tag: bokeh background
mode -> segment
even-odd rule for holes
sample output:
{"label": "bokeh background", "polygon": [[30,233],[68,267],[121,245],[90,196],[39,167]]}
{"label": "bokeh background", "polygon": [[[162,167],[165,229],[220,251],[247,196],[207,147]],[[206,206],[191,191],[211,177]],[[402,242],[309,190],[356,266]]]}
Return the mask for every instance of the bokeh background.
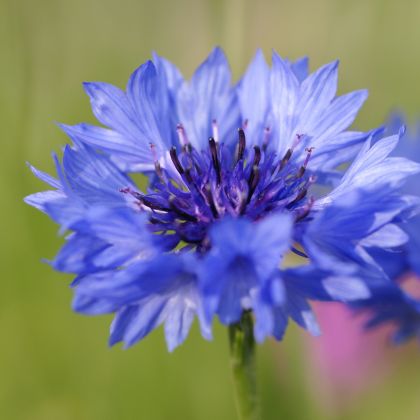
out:
{"label": "bokeh background", "polygon": [[[66,139],[53,122],[74,123],[93,120],[81,83],[85,80],[101,80],[124,86],[131,71],[148,58],[153,50],[175,62],[188,77],[216,43],[226,49],[236,80],[258,46],[269,54],[272,47],[282,55],[292,58],[309,55],[312,69],[336,58],[341,59],[340,92],[367,87],[371,94],[356,123],[363,129],[380,125],[396,105],[413,118],[420,115],[420,2],[416,0],[304,0],[285,1],[145,0],[0,0],[0,172],[1,276],[0,299],[0,419],[13,420],[149,420],[172,419],[193,420],[236,419],[231,387],[226,332],[216,325],[214,342],[203,342],[195,328],[186,343],[172,354],[167,353],[161,332],[156,332],[132,349],[108,348],[106,343],[110,317],[85,318],[70,311],[69,277],[53,272],[40,258],[52,258],[62,241],[55,226],[43,215],[22,203],[23,196],[43,188],[24,165],[26,160],[47,171],[53,171],[50,152],[59,150]],[[259,348],[259,378],[265,419],[381,419],[420,419],[420,350],[416,344],[396,349],[387,344],[386,332],[360,338],[347,314],[330,307],[318,309],[327,326],[324,338],[316,340],[305,338],[295,327],[289,330],[283,343],[268,342]]]}

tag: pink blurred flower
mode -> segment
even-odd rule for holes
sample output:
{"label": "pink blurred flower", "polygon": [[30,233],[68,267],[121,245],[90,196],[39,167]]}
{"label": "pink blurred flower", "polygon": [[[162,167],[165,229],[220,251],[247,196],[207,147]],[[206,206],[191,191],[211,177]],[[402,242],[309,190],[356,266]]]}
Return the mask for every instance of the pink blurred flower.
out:
{"label": "pink blurred flower", "polygon": [[309,375],[310,387],[316,394],[316,398],[328,409],[334,411],[338,410],[352,401],[359,395],[380,381],[389,373],[390,365],[386,343],[389,330],[384,328],[370,332],[363,331],[365,316],[357,315],[342,304],[334,303],[315,304],[315,309],[322,331],[322,336],[317,338],[305,337]]}

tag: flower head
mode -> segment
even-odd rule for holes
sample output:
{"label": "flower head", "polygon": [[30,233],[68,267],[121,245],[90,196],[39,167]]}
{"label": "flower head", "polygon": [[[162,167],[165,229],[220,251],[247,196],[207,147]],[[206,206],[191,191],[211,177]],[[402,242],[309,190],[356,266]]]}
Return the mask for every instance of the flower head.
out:
{"label": "flower head", "polygon": [[[197,70],[190,81],[186,81],[172,64],[157,55],[134,72],[125,91],[104,83],[85,83],[85,89],[90,98],[94,114],[106,128],[84,124],[62,127],[74,143],[65,147],[62,162],[56,158],[58,180],[32,168],[35,174],[55,190],[30,195],[25,201],[46,213],[70,233],[64,246],[52,263],[56,269],[76,274],[74,309],[85,314],[116,313],[111,330],[110,344],[122,341],[129,347],[163,322],[169,348],[173,349],[185,339],[194,317],[198,317],[203,337],[211,337],[211,321],[216,314],[224,325],[238,322],[244,310],[255,313],[255,335],[260,342],[267,336],[282,338],[289,318],[316,335],[319,331],[307,299],[347,301],[370,298],[371,288],[360,274],[362,270],[380,271],[366,250],[375,243],[402,244],[407,239],[392,222],[406,216],[415,204],[397,192],[407,176],[419,171],[419,166],[408,160],[388,156],[398,142],[399,135],[377,140],[381,130],[362,132],[348,130],[367,95],[365,90],[336,97],[338,62],[331,63],[308,75],[306,58],[292,63],[273,53],[271,69],[259,50],[240,82],[232,86],[229,67],[222,51],[217,47]],[[306,261],[301,267],[284,269],[281,262],[289,252]],[[146,190],[141,190],[129,176],[133,171],[148,175],[149,184]],[[340,169],[343,163],[351,163],[347,170]]]}
{"label": "flower head", "polygon": [[[374,287],[375,291],[369,299],[362,302],[353,302],[352,306],[367,312],[370,319],[366,328],[371,329],[384,324],[388,324],[394,326],[393,342],[402,343],[413,337],[420,338],[420,302],[418,294],[420,287],[419,281],[420,267],[418,255],[420,251],[420,210],[418,204],[420,200],[418,187],[419,175],[410,177],[401,190],[406,194],[404,199],[412,201],[413,205],[407,209],[409,216],[405,215],[401,220],[397,218],[392,226],[393,231],[399,230],[401,237],[405,236],[405,240],[384,246],[379,242],[374,242],[370,248],[369,252],[376,264],[382,268],[389,280],[377,283]],[[418,128],[410,127],[401,131],[402,138],[398,145],[392,153],[396,156],[403,156],[420,162],[420,139]],[[403,116],[395,113],[390,119],[387,126],[388,132],[398,132],[405,122]]]}

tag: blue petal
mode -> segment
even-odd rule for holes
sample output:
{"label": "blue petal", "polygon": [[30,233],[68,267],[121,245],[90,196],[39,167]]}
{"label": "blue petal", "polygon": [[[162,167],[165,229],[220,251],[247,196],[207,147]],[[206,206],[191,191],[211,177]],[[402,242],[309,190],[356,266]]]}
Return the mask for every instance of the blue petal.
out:
{"label": "blue petal", "polygon": [[178,95],[178,111],[180,122],[184,125],[188,138],[192,145],[198,149],[206,148],[208,138],[213,135],[213,120],[217,120],[220,141],[232,142],[232,134],[239,126],[239,110],[236,101],[236,96],[231,84],[231,74],[228,63],[224,54],[220,48],[216,48],[199,67],[194,74],[191,82],[183,85]]}
{"label": "blue petal", "polygon": [[112,244],[116,244],[120,243],[121,246],[129,248],[144,243],[151,243],[152,236],[147,228],[148,216],[144,213],[140,213],[128,208],[92,208],[87,216],[88,223],[85,229],[91,234],[102,240]]}
{"label": "blue petal", "polygon": [[169,90],[174,93],[183,81],[182,75],[178,68],[170,62],[164,58],[155,53],[153,55],[153,60],[158,72],[159,72],[165,76],[166,84]]}
{"label": "blue petal", "polygon": [[61,189],[61,184],[59,181],[48,174],[44,172],[39,170],[33,166],[28,163],[27,164],[28,166],[34,175],[46,183],[55,188],[59,190]]}
{"label": "blue petal", "polygon": [[[308,265],[285,270],[283,276],[289,294],[297,294],[311,300],[349,302],[361,299],[366,299],[371,296],[369,285],[373,281],[367,273],[362,273],[356,272],[352,275],[340,273],[340,267],[335,268],[337,272],[325,270],[313,265]],[[368,273],[372,276],[375,273]],[[386,281],[383,277],[381,281]]]}
{"label": "blue petal", "polygon": [[73,300],[72,307],[74,311],[86,315],[99,315],[108,313],[113,312],[118,309],[117,305],[113,302],[108,300],[103,300],[86,296],[80,295],[76,295]]}
{"label": "blue petal", "polygon": [[287,309],[288,313],[293,320],[300,326],[305,329],[310,333],[315,336],[319,336],[321,333],[317,322],[314,313],[305,299],[295,294],[291,294],[288,298],[288,302]]}
{"label": "blue petal", "polygon": [[171,145],[171,138],[170,133],[171,127],[167,124],[170,122],[169,113],[169,106],[165,80],[159,75],[153,63],[148,61],[137,69],[130,77],[127,87],[127,95],[130,102],[136,113],[137,119],[145,142],[145,146],[151,143],[155,145],[162,155]]}
{"label": "blue petal", "polygon": [[253,144],[261,143],[263,130],[265,127],[269,103],[269,79],[270,71],[264,57],[263,52],[259,49],[256,53],[246,72],[238,85],[237,92],[239,104],[243,121],[247,121],[246,130],[247,136]]}
{"label": "blue petal", "polygon": [[86,147],[76,149],[66,146],[64,150],[63,159],[63,165],[68,183],[76,194],[86,202],[92,204],[98,204],[103,203],[108,205],[112,204],[116,205],[125,203],[126,199],[120,191],[122,188],[132,186],[130,179],[118,170],[107,157],[94,152]]}
{"label": "blue petal", "polygon": [[152,296],[137,306],[135,311],[133,311],[130,320],[125,328],[122,341],[124,342],[126,348],[130,347],[138,341],[142,339],[163,322],[165,316],[164,312],[167,302],[164,296]]}
{"label": "blue petal", "polygon": [[408,242],[409,238],[406,232],[395,224],[388,224],[379,229],[362,241],[363,246],[368,247],[372,247],[393,248],[398,247]]}
{"label": "blue petal", "polygon": [[139,136],[134,140],[116,131],[100,127],[93,126],[86,124],[81,124],[73,126],[61,124],[59,125],[73,141],[86,144],[109,153],[109,157],[122,171],[144,171],[154,169],[153,157],[150,149],[150,145],[143,136]]}
{"label": "blue petal", "polygon": [[250,303],[246,303],[250,300],[250,292],[254,287],[258,287],[258,281],[253,267],[247,259],[238,257],[232,261],[230,265],[226,269],[222,279],[218,280],[224,282],[220,294],[217,311],[221,322],[227,325],[234,323],[240,320],[243,309],[250,309]]}
{"label": "blue petal", "polygon": [[172,352],[177,347],[184,342],[190,330],[193,321],[196,315],[196,307],[193,301],[189,306],[186,302],[185,297],[181,295],[182,296],[176,296],[174,300],[170,301],[165,322],[165,336],[169,351]]}
{"label": "blue petal", "polygon": [[310,127],[313,127],[318,119],[330,104],[336,94],[337,84],[337,78],[338,60],[322,67],[307,77],[301,84],[299,101],[297,105],[300,111],[300,129],[303,133],[310,132]]}
{"label": "blue petal", "polygon": [[112,346],[123,340],[125,332],[128,326],[132,319],[135,315],[137,311],[137,306],[129,306],[120,310],[115,316],[113,320],[111,325],[110,332],[109,345]]}
{"label": "blue petal", "polygon": [[253,262],[257,273],[262,278],[269,276],[274,269],[277,268],[283,255],[289,249],[291,237],[292,221],[288,214],[275,214],[260,221],[255,225],[246,220],[236,220],[226,218],[211,228],[210,235],[212,245],[215,250],[212,254],[216,258],[223,257],[226,262],[239,256],[243,256]]}
{"label": "blue petal", "polygon": [[381,235],[380,230],[385,228],[383,238],[388,241],[382,245],[386,247],[400,243],[402,238],[398,229],[398,237],[394,237],[397,231],[389,232],[385,226],[401,217],[412,204],[397,192],[393,192],[385,188],[378,188],[377,190],[367,191],[350,191],[341,195],[339,200],[323,209],[314,219],[302,237],[305,249],[312,259],[325,268],[330,268],[332,264],[340,264],[342,269],[346,265],[345,261],[352,261],[362,265],[366,263],[373,263],[363,249],[364,243],[373,234]]}
{"label": "blue petal", "polygon": [[308,77],[309,71],[309,61],[308,57],[303,57],[291,63],[291,68],[296,77],[300,83],[305,79]]}
{"label": "blue petal", "polygon": [[276,340],[282,340],[284,336],[286,329],[288,325],[288,317],[284,310],[280,308],[276,308],[275,310],[274,308],[274,324],[272,334]]}
{"label": "blue petal", "polygon": [[108,245],[94,237],[78,234],[72,234],[67,239],[67,241],[58,254],[52,263],[55,269],[61,271],[81,274],[98,269],[92,260],[96,255],[104,250]]}
{"label": "blue petal", "polygon": [[135,139],[140,133],[138,123],[134,110],[123,91],[115,86],[101,82],[85,82],[83,85],[86,92],[89,95],[93,112],[97,119],[103,124],[125,135],[130,138]]}
{"label": "blue petal", "polygon": [[299,85],[298,81],[287,62],[282,59],[277,53],[273,52],[272,60],[273,64],[270,81],[271,103],[271,111],[273,119],[273,129],[276,140],[274,147],[280,154],[290,147],[290,141],[296,122],[296,108],[299,97]]}
{"label": "blue petal", "polygon": [[[383,128],[381,127],[368,132],[363,132],[347,131],[337,134],[330,138],[314,150],[310,162],[310,169],[314,171],[318,174],[318,172],[336,168],[341,164],[351,162],[360,151],[366,141],[370,138],[382,132]],[[314,142],[318,141],[314,138]]]}
{"label": "blue petal", "polygon": [[202,335],[207,339],[211,339],[211,329],[209,323],[205,322],[201,298],[198,292],[196,278],[194,272],[197,263],[188,255],[167,255],[163,254],[151,259],[137,262],[124,269],[116,271],[101,272],[84,277],[76,288],[76,302],[82,302],[84,306],[77,306],[78,311],[97,311],[101,308],[108,308],[119,309],[111,330],[111,345],[122,340],[128,346],[132,345],[162,323],[165,323],[165,333],[168,347],[171,351],[185,340],[195,316],[199,318]]}
{"label": "blue petal", "polygon": [[367,142],[345,174],[341,184],[331,195],[337,195],[344,190],[353,189],[359,187],[366,189],[378,187],[381,184],[386,184],[390,187],[397,188],[401,186],[408,176],[415,174],[420,172],[420,165],[407,159],[402,158],[388,157],[398,143],[399,136],[389,136],[378,141],[372,146]]}
{"label": "blue petal", "polygon": [[330,276],[323,280],[322,284],[326,291],[333,300],[341,301],[345,302],[360,299],[365,299],[369,298],[371,294],[366,284],[360,279],[352,277],[340,276]]}
{"label": "blue petal", "polygon": [[214,312],[218,313],[222,322],[228,324],[239,320],[243,309],[250,309],[253,304],[252,294],[254,289],[260,287],[279,266],[282,256],[290,246],[292,222],[288,215],[278,214],[266,218],[256,224],[243,219],[238,220],[226,218],[213,226],[210,232],[212,248],[203,261],[200,277],[207,315],[210,319]]}
{"label": "blue petal", "polygon": [[420,261],[419,257],[420,253],[420,228],[419,230],[420,222],[420,217],[418,216],[409,221],[404,227],[409,236],[409,241],[407,245],[408,258],[408,262],[409,262],[414,272],[418,275],[420,275]]}
{"label": "blue petal", "polygon": [[367,90],[360,90],[335,98],[318,119],[314,123],[311,128],[304,132],[317,137],[311,145],[312,147],[319,148],[324,145],[328,146],[329,140],[334,136],[346,129],[352,124],[359,110],[367,98],[368,94]]}
{"label": "blue petal", "polygon": [[383,270],[389,278],[394,279],[398,278],[410,270],[410,267],[407,258],[406,254],[403,249],[392,250],[392,252],[389,250],[375,247],[368,250],[369,253],[377,263]]}
{"label": "blue petal", "polygon": [[32,194],[24,198],[24,201],[28,204],[44,212],[47,212],[46,206],[47,204],[63,198],[64,194],[59,191],[46,191]]}
{"label": "blue petal", "polygon": [[281,340],[287,327],[288,320],[288,316],[285,310],[287,306],[287,300],[286,291],[282,280],[279,276],[275,276],[262,288],[254,304],[253,308],[255,315],[255,322],[254,331],[255,337],[258,342],[264,341],[266,337],[271,336],[275,337],[277,340]]}
{"label": "blue petal", "polygon": [[62,234],[68,229],[75,227],[78,222],[83,223],[83,219],[85,214],[86,209],[83,203],[76,197],[65,197],[63,198],[59,198],[51,201],[45,202],[44,206],[44,210],[53,220],[61,225],[59,233]]}

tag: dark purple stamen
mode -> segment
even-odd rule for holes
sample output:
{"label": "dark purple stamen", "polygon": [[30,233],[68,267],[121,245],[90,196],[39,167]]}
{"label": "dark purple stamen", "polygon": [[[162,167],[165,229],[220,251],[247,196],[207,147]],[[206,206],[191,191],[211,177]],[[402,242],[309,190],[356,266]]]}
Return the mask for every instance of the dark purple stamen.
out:
{"label": "dark purple stamen", "polygon": [[214,200],[210,184],[206,184],[204,191],[206,197],[212,213],[215,218],[218,218],[219,216]]}
{"label": "dark purple stamen", "polygon": [[216,172],[217,180],[217,184],[220,185],[221,181],[221,169],[218,155],[217,144],[213,137],[209,137],[209,145],[212,158],[212,161]]}
{"label": "dark purple stamen", "polygon": [[183,210],[179,207],[179,203],[177,202],[178,198],[174,196],[170,196],[169,199],[169,203],[172,210],[178,215],[182,218],[189,221],[196,222],[197,218]]}
{"label": "dark purple stamen", "polygon": [[137,194],[137,199],[145,206],[153,210],[163,211],[166,212],[170,210],[171,208],[160,203],[155,200],[154,200],[149,197],[143,196],[139,194]]}
{"label": "dark purple stamen", "polygon": [[261,150],[259,146],[254,146],[254,157],[253,166],[258,166],[260,162],[261,158]]}
{"label": "dark purple stamen", "polygon": [[243,159],[245,150],[246,148],[246,139],[244,130],[241,128],[239,129],[238,130],[239,140],[238,142],[236,156],[236,163]]}
{"label": "dark purple stamen", "polygon": [[293,252],[298,255],[304,258],[309,258],[307,254],[302,251],[292,246],[291,248],[292,252]]}
{"label": "dark purple stamen", "polygon": [[186,153],[191,153],[192,151],[192,147],[190,143],[186,143],[188,144],[183,145],[183,151]]}
{"label": "dark purple stamen", "polygon": [[194,183],[193,182],[193,179],[191,173],[191,169],[189,168],[187,168],[184,173],[186,181],[190,184]]}
{"label": "dark purple stamen", "polygon": [[310,148],[306,148],[305,150],[307,153],[307,155],[303,164],[299,169],[298,173],[297,174],[297,178],[301,178],[305,172],[310,158],[313,150],[314,148],[312,147]]}
{"label": "dark purple stamen", "polygon": [[281,161],[280,160],[279,170],[281,171],[286,165],[290,159],[292,155],[293,152],[292,149],[288,149],[285,154]]}
{"label": "dark purple stamen", "polygon": [[254,193],[259,181],[260,176],[259,173],[259,167],[256,165],[254,165],[251,171],[251,172],[248,183],[249,185],[249,190],[247,199],[247,203],[249,203]]}
{"label": "dark purple stamen", "polygon": [[289,204],[285,207],[289,209],[293,207],[293,205],[301,200],[306,197],[307,193],[307,189],[306,188],[302,188],[304,189],[301,189],[293,200],[289,202]]}
{"label": "dark purple stamen", "polygon": [[171,159],[176,169],[180,175],[182,175],[184,174],[184,170],[178,158],[177,151],[176,147],[172,147],[170,150],[170,153]]}

